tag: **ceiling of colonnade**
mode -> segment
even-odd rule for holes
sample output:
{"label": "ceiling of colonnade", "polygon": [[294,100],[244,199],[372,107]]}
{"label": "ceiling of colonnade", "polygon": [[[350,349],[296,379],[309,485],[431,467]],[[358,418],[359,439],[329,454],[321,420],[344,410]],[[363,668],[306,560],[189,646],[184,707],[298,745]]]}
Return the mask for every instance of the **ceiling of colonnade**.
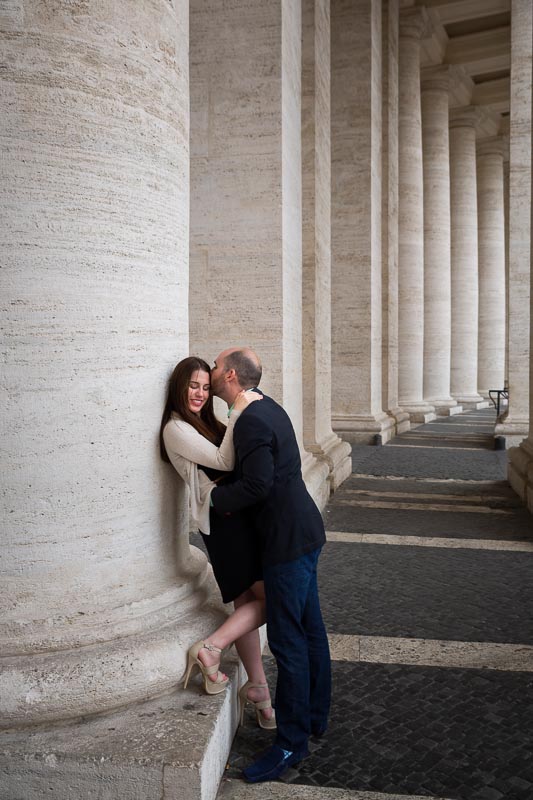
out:
{"label": "ceiling of colonnade", "polygon": [[511,39],[511,0],[403,0],[402,7],[420,6],[426,9],[429,23],[428,36],[422,43],[422,69],[440,64],[452,64],[452,81],[451,106],[475,105],[480,108],[480,121],[478,133],[480,137],[493,136],[499,134],[507,135],[509,130]]}

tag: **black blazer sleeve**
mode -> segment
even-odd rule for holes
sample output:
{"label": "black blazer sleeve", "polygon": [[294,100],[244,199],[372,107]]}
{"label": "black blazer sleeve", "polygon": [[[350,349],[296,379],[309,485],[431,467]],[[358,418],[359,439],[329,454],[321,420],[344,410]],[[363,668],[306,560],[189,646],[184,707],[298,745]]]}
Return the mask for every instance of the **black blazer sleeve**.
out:
{"label": "black blazer sleeve", "polygon": [[259,417],[251,413],[254,404],[243,413],[234,428],[234,445],[240,477],[231,484],[216,487],[211,494],[211,500],[216,511],[222,513],[237,511],[259,503],[267,498],[272,488],[274,480],[274,470],[273,435],[271,427]]}

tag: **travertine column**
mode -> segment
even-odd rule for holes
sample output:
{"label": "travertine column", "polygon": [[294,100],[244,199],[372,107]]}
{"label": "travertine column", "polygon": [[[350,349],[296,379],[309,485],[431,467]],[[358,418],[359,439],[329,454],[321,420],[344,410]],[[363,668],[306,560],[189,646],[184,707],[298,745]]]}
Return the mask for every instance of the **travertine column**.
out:
{"label": "travertine column", "polygon": [[331,154],[330,129],[330,0],[303,0],[302,61],[302,154],[303,208],[303,373],[304,379],[303,434],[305,447],[319,459],[326,461],[330,469],[329,480],[332,491],[351,474],[351,446],[333,433],[331,426]]}
{"label": "travertine column", "polygon": [[334,311],[332,325],[333,428],[352,440],[372,441],[375,436],[390,437],[395,422],[382,411],[381,382],[381,113],[381,6],[370,0],[334,0],[331,6],[332,26],[332,304]]}
{"label": "travertine column", "polygon": [[531,140],[532,22],[531,4],[526,0],[513,0],[511,8],[511,81],[510,126],[509,225],[509,342],[508,365],[509,401],[508,413],[502,424],[496,427],[497,434],[505,436],[508,445],[518,445],[527,434],[529,429],[529,377],[530,355],[527,338],[523,332],[529,328],[530,308],[530,250],[531,228],[530,216],[531,196]]}
{"label": "travertine column", "polygon": [[398,50],[399,28],[399,0],[382,0],[382,83],[383,87],[382,106],[382,313],[382,407],[394,420],[396,434],[410,429],[409,415],[399,407],[398,396]]}
{"label": "travertine column", "polygon": [[302,449],[304,477],[318,504],[323,505],[329,491],[328,466],[303,450],[302,326],[301,17],[301,2],[243,0],[224,6],[214,0],[194,0],[190,9],[191,65],[191,282],[190,286],[191,350],[211,359],[228,346],[249,343],[258,353],[264,365],[262,387],[285,407],[292,419]]}
{"label": "travertine column", "polygon": [[399,63],[399,402],[403,409],[409,412],[412,421],[424,422],[434,418],[434,407],[423,400],[424,341],[424,229],[422,139],[420,82],[420,41],[428,27],[425,9],[407,9],[400,13]]}
{"label": "travertine column", "polygon": [[[531,96],[531,48],[528,55],[528,36],[531,43],[532,31],[532,14],[526,3],[513,2],[512,13],[517,15],[513,21],[511,79],[511,190],[510,209],[510,228],[512,237],[510,243],[510,280],[514,290],[510,301],[511,312],[517,312],[516,298],[517,267],[521,266],[523,275],[526,263],[525,232],[518,230],[519,221],[526,225],[526,210],[528,199],[525,183],[525,176],[518,171],[518,164],[522,162],[523,172],[529,172],[530,185],[529,202],[529,333],[529,435],[519,446],[511,448],[507,475],[511,485],[524,501],[533,514],[533,279],[533,209],[530,204],[533,193],[533,172],[531,162],[531,144],[529,166],[525,146],[528,136],[531,143],[531,122],[533,118],[533,100]],[[517,379],[517,354],[509,353],[510,374]],[[510,326],[510,346],[517,343],[515,327],[516,323]],[[512,218],[513,210],[519,216],[516,225]],[[511,426],[515,406],[510,405]],[[528,62],[529,66],[529,93],[528,88]],[[529,109],[529,125],[527,119],[527,109]],[[513,143],[513,133],[518,139]],[[518,125],[518,120],[522,120],[523,126]],[[512,395],[509,391],[509,401]]]}
{"label": "travertine column", "polygon": [[442,66],[423,70],[421,99],[424,182],[424,398],[442,414],[458,413],[461,409],[450,395],[451,310],[450,237],[450,188],[448,120],[449,90],[449,66]]}
{"label": "travertine column", "polygon": [[198,553],[194,563],[184,536],[186,505],[174,472],[159,460],[157,443],[166,379],[177,358],[187,352],[188,92],[187,3],[158,1],[138,5],[133,16],[116,0],[86,5],[31,0],[2,9],[2,111],[4,218],[1,231],[3,347],[3,463],[4,505],[0,632],[2,725],[33,724],[100,712],[165,691],[177,683],[184,671],[186,647],[214,623],[198,612],[203,595],[196,591],[205,574],[205,558]]}
{"label": "travertine column", "polygon": [[505,318],[506,322],[505,329],[505,365],[504,372],[506,386],[508,383],[508,376],[509,336],[509,143],[507,138],[507,142],[504,154],[504,214],[505,236],[505,281],[506,291]]}
{"label": "travertine column", "polygon": [[[529,509],[533,514],[533,361],[530,356],[533,352],[533,269],[530,273],[530,326],[529,349],[530,355],[529,396],[530,405],[529,412],[529,436],[517,447],[512,447],[509,454],[508,479],[514,489],[527,505]],[[533,265],[533,237],[530,241],[530,258]],[[531,184],[531,193],[533,197],[533,171],[530,170]],[[530,217],[531,230],[533,230],[533,206]]]}
{"label": "travertine column", "polygon": [[451,342],[451,394],[464,406],[473,408],[484,402],[477,390],[478,338],[478,272],[476,158],[476,125],[478,117],[476,109],[471,106],[450,110],[450,167],[451,239],[452,333]]}
{"label": "travertine column", "polygon": [[477,190],[478,214],[479,316],[478,363],[478,385],[480,393],[488,399],[490,389],[500,389],[504,387],[505,373],[505,307],[506,303],[505,268],[504,180],[503,171],[503,143],[501,137],[492,137],[477,142]]}

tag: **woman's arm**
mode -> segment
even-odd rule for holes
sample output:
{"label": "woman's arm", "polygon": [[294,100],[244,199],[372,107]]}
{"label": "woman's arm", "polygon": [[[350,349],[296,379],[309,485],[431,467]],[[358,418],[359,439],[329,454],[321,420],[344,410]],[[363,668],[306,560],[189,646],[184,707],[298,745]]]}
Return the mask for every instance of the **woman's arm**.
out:
{"label": "woman's arm", "polygon": [[166,448],[170,459],[174,453],[196,464],[225,471],[230,471],[234,468],[235,458],[233,444],[233,428],[241,412],[234,410],[231,414],[223,440],[218,447],[194,429],[190,424],[178,419],[171,419],[165,427],[163,435]]}

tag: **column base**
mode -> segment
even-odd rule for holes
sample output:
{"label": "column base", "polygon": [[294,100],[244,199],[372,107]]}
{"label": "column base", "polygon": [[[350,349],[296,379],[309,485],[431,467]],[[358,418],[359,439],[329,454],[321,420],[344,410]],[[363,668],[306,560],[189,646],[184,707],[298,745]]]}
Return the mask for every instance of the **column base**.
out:
{"label": "column base", "polygon": [[311,445],[306,448],[315,458],[326,463],[329,469],[329,475],[330,493],[334,492],[350,475],[352,471],[351,451],[352,449],[350,444],[344,441],[333,432],[329,437],[317,444]]}
{"label": "column base", "polygon": [[513,489],[527,506],[529,510],[533,513],[533,440],[528,438],[518,447],[512,447],[509,453],[508,476],[509,483]]}
{"label": "column base", "polygon": [[428,398],[427,402],[434,406],[437,416],[444,416],[446,417],[462,413],[463,409],[461,405],[458,405],[456,400],[450,397],[446,397],[444,398]]}
{"label": "column base", "polygon": [[395,431],[394,435],[398,435],[405,432],[409,431],[411,427],[410,422],[409,414],[405,411],[398,407],[396,407],[387,411],[394,421]]}
{"label": "column base", "polygon": [[490,402],[478,394],[474,395],[456,395],[454,398],[458,404],[462,405],[464,410],[478,410],[490,407]]}
{"label": "column base", "polygon": [[[177,597],[171,592],[172,602],[157,616],[147,616],[145,629],[134,634],[102,639],[88,646],[61,647],[56,650],[0,657],[0,727],[8,729],[52,723],[109,712],[172,690],[183,677],[186,666],[186,653],[190,644],[206,635],[221,624],[227,612],[221,602],[219,592],[205,554],[192,547],[188,569],[194,578],[183,587],[176,587]],[[134,621],[142,621],[143,605],[139,603],[131,611]],[[110,623],[107,636],[111,636],[113,630]]]}
{"label": "column base", "polygon": [[376,444],[376,436],[381,436],[381,444],[384,444],[392,438],[395,434],[395,424],[394,419],[382,412],[375,415],[336,415],[332,417],[332,428],[342,439],[352,444]]}
{"label": "column base", "polygon": [[463,413],[464,409],[462,405],[455,405],[453,406],[436,406],[436,410],[437,416],[447,417],[452,416]]}
{"label": "column base", "polygon": [[321,461],[309,452],[305,450],[302,456],[302,475],[308,491],[318,507],[322,511],[327,503],[330,495],[329,470],[329,466],[325,461]]}
{"label": "column base", "polygon": [[424,424],[436,419],[436,415],[434,406],[424,402],[420,403],[411,403],[407,402],[401,405],[402,410],[408,413],[411,424]]}
{"label": "column base", "polygon": [[505,436],[506,448],[517,447],[529,436],[529,419],[510,419],[507,417],[500,422],[496,422],[494,436]]}
{"label": "column base", "polygon": [[2,780],[1,797],[40,800],[47,795],[57,800],[90,800],[95,797],[104,800],[163,797],[167,800],[215,800],[238,722],[237,693],[245,674],[235,656],[231,662],[225,656],[224,669],[231,681],[225,692],[215,696],[206,695],[195,678],[185,691],[181,687],[169,694],[147,702],[135,704],[121,711],[59,727],[3,733],[0,766]]}

